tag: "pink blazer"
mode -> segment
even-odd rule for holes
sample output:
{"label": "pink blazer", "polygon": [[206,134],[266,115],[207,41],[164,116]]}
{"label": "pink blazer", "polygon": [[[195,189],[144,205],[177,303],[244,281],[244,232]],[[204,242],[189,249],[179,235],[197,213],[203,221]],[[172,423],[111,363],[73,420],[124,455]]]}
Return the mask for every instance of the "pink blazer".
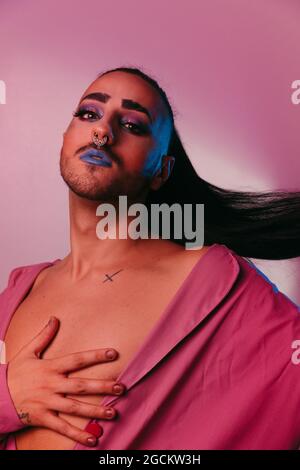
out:
{"label": "pink blazer", "polygon": [[[105,396],[103,404],[113,403],[120,416],[113,421],[100,421],[104,430],[96,449],[143,449],[298,449],[300,442],[300,365],[292,361],[292,343],[300,338],[300,308],[276,288],[251,261],[236,254],[224,245],[214,244],[198,261],[140,347],[118,379],[127,386],[127,393],[121,397]],[[59,260],[15,268],[10,274],[7,288],[0,294],[0,339],[2,339],[14,312],[32,285],[39,272]],[[6,365],[1,365],[0,404],[0,434],[10,438],[1,445],[5,449],[14,449],[13,432],[23,427],[17,415],[7,387]],[[73,444],[76,450],[92,450],[79,444]]]}

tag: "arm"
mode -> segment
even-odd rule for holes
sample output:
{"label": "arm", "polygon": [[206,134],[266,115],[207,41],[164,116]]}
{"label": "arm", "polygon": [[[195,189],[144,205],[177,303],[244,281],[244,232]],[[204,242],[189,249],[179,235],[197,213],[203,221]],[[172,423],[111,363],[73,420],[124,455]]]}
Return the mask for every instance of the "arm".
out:
{"label": "arm", "polygon": [[[7,374],[8,364],[4,364],[0,363],[0,442],[9,433],[16,431],[27,426],[20,420],[12,399],[8,386],[7,378]],[[4,292],[0,293],[2,297],[8,288],[12,286],[16,279],[14,278],[22,271],[19,267],[12,270],[10,274],[7,287]]]}
{"label": "arm", "polygon": [[16,431],[26,426],[19,418],[18,414],[13,403],[8,387],[7,380],[7,372],[8,364],[0,364],[0,449],[1,447],[1,441],[5,438],[8,433]]}

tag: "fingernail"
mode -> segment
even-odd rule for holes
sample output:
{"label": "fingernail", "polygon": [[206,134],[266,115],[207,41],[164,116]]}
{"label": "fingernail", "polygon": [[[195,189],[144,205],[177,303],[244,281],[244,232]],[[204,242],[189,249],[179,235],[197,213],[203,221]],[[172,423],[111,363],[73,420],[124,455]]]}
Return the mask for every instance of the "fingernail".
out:
{"label": "fingernail", "polygon": [[114,416],[115,413],[113,409],[111,408],[109,408],[105,410],[105,413],[106,417],[110,418]]}
{"label": "fingernail", "polygon": [[123,393],[125,390],[125,386],[122,384],[115,384],[113,387],[113,392],[119,394]]}
{"label": "fingernail", "polygon": [[102,435],[103,431],[102,427],[97,423],[89,423],[86,428],[86,431],[91,433],[92,435],[93,436],[98,439],[101,435]]}
{"label": "fingernail", "polygon": [[96,444],[97,440],[95,437],[90,437],[87,439],[87,443],[91,446],[94,446]]}
{"label": "fingernail", "polygon": [[115,350],[109,349],[111,350],[107,350],[106,353],[106,357],[109,359],[114,359],[116,356],[117,355]]}
{"label": "fingernail", "polygon": [[51,316],[48,324],[49,326],[53,326],[55,324],[56,318],[57,317]]}

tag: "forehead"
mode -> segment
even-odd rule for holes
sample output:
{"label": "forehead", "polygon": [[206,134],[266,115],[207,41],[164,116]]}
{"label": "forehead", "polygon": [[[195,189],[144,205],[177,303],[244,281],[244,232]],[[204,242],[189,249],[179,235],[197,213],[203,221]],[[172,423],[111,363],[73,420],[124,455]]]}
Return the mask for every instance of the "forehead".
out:
{"label": "forehead", "polygon": [[80,99],[80,100],[87,94],[95,92],[101,92],[106,93],[112,97],[108,101],[108,103],[113,101],[121,104],[122,99],[129,99],[137,102],[148,109],[157,123],[167,117],[165,106],[159,94],[152,86],[139,76],[124,72],[116,71],[100,77],[91,83],[91,85],[85,90]]}

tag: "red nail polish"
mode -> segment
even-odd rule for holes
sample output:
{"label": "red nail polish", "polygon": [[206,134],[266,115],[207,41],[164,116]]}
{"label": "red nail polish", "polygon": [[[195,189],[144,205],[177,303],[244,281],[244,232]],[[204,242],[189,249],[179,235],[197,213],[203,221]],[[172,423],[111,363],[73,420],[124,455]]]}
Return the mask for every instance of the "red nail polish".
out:
{"label": "red nail polish", "polygon": [[86,431],[94,435],[97,439],[102,435],[103,431],[100,425],[96,423],[89,423],[85,429],[85,431]]}

